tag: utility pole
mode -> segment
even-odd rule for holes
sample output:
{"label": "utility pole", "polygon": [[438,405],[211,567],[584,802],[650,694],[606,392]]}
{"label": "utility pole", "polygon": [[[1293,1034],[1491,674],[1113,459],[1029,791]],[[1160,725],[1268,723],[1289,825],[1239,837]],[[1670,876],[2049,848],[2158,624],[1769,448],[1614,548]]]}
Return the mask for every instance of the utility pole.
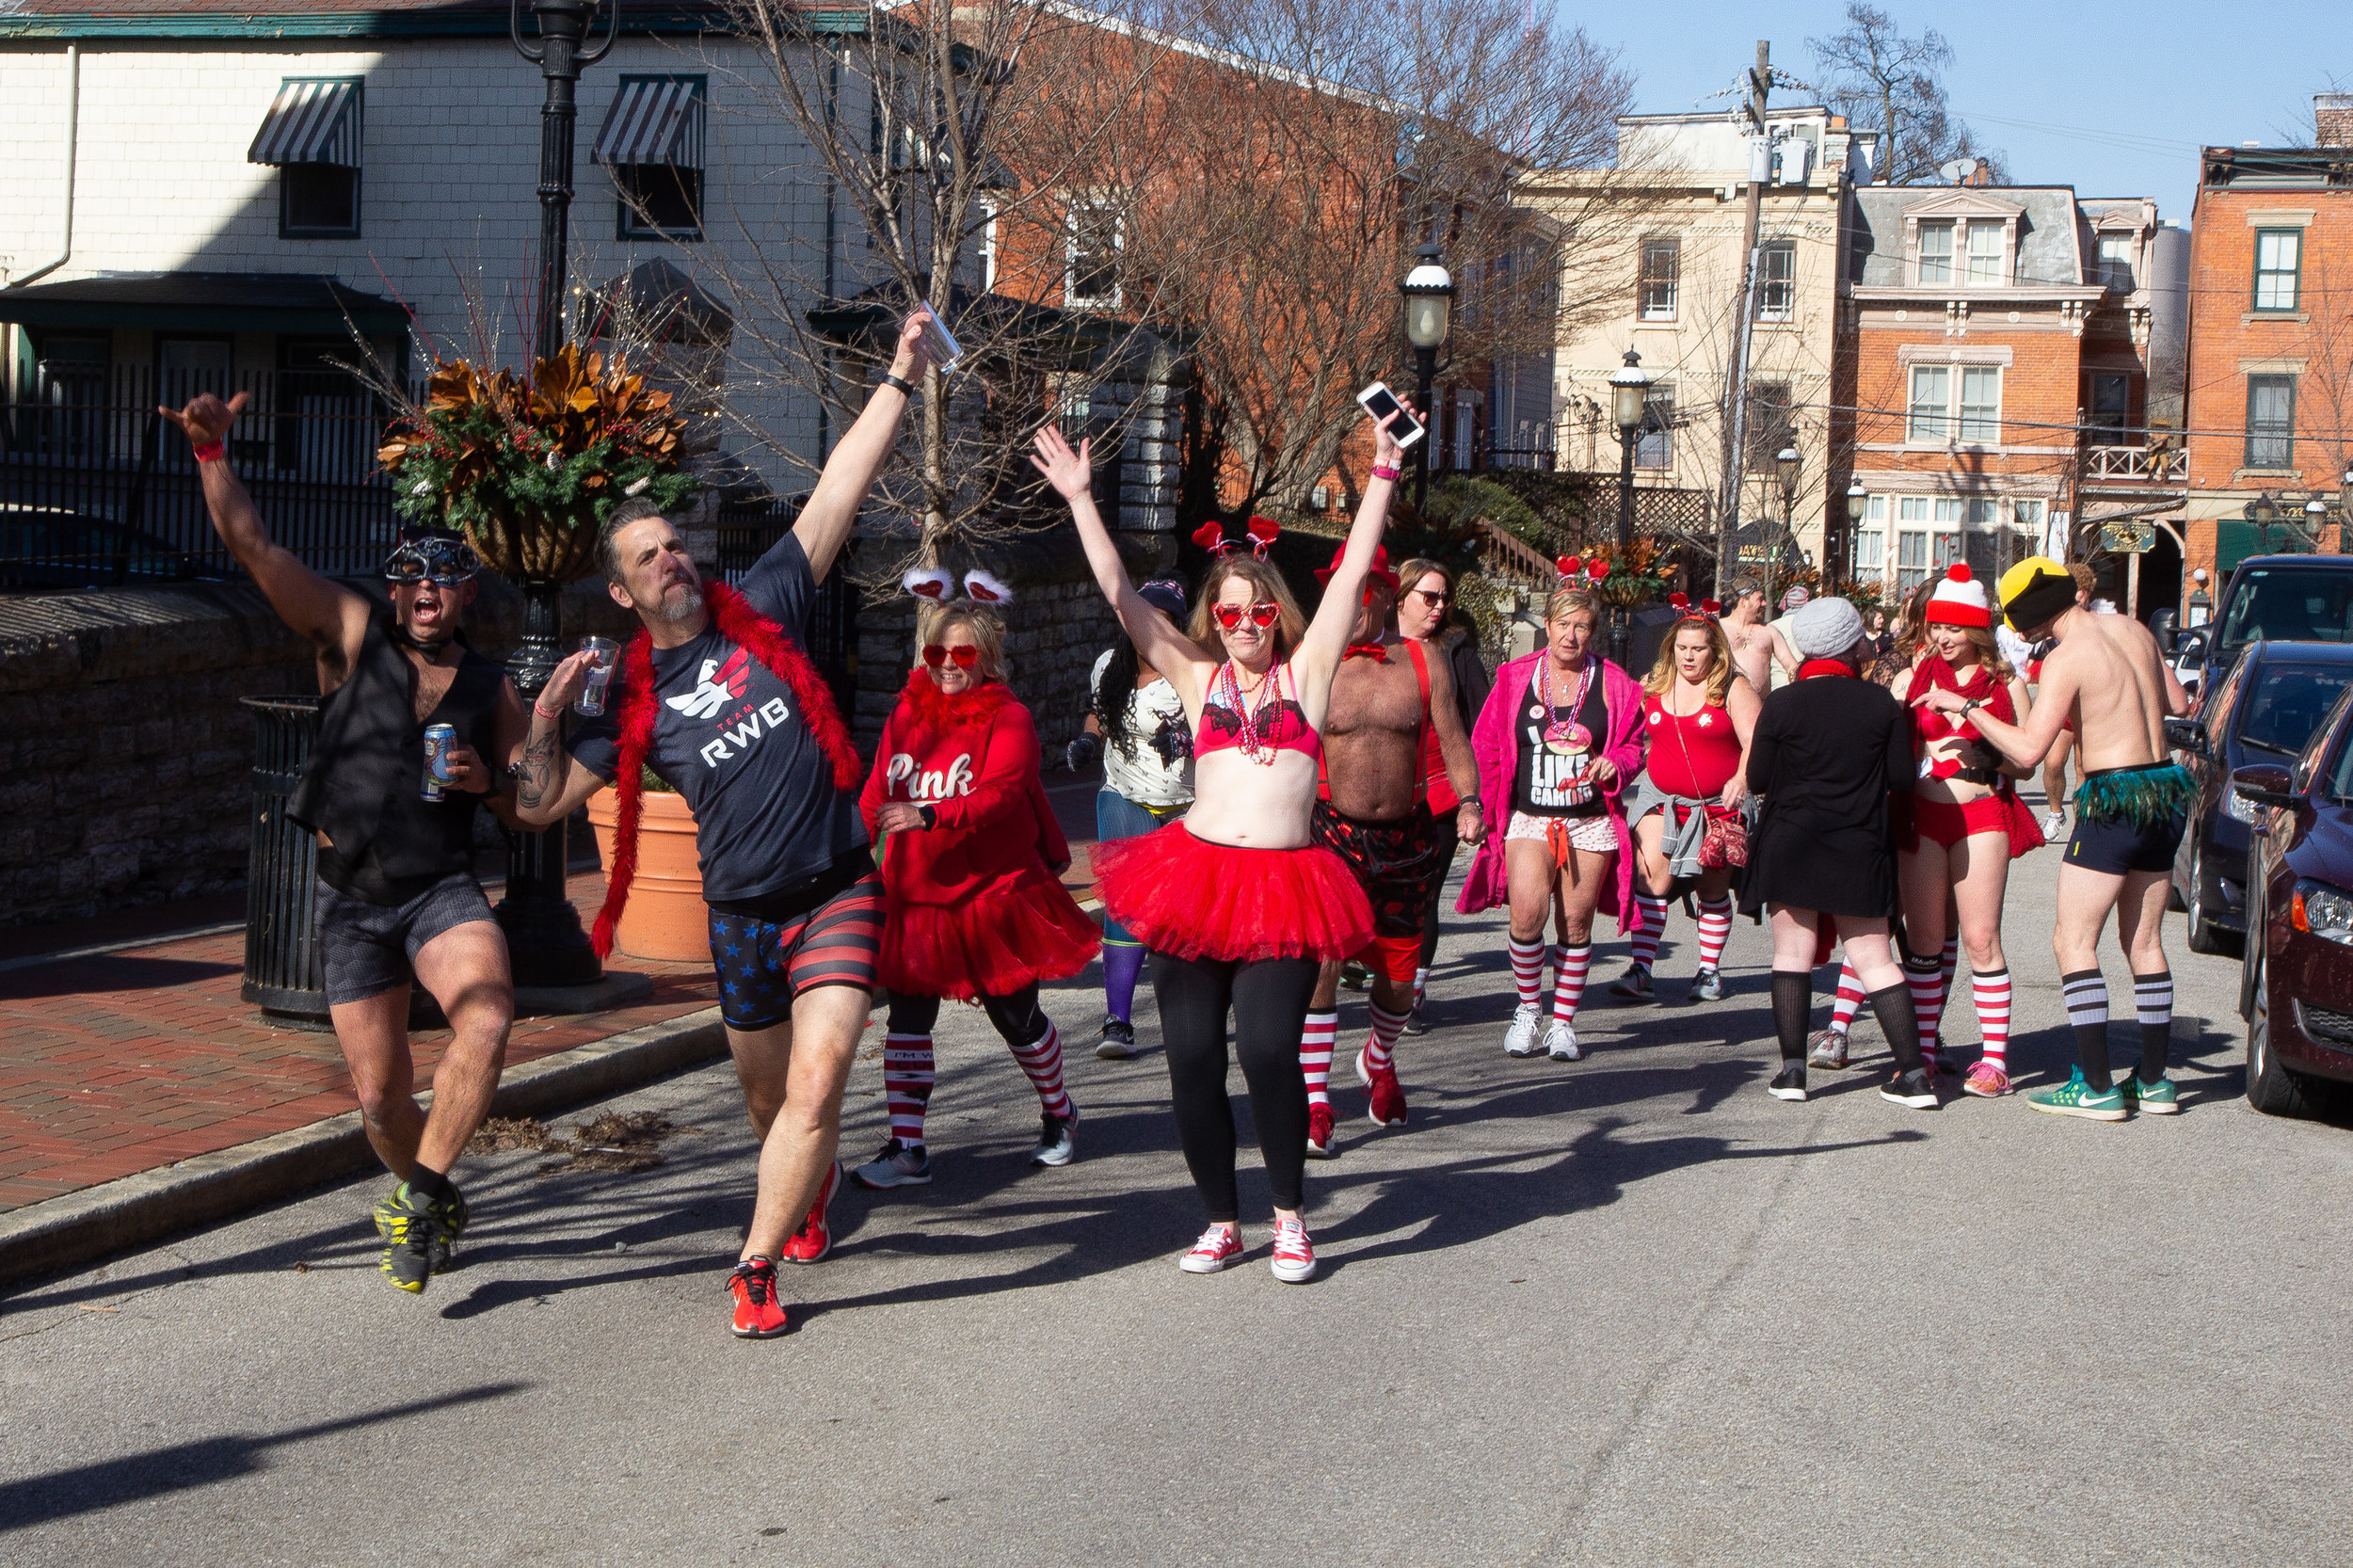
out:
{"label": "utility pole", "polygon": [[[1717,598],[1729,604],[1731,582],[1737,574],[1737,542],[1745,436],[1747,360],[1754,302],[1752,296],[1759,269],[1758,248],[1763,185],[1772,178],[1770,142],[1767,139],[1762,175],[1752,153],[1743,229],[1740,305],[1728,352],[1719,516]],[[1768,138],[1767,107],[1770,85],[1769,40],[1757,40],[1747,112],[1753,137]]]}

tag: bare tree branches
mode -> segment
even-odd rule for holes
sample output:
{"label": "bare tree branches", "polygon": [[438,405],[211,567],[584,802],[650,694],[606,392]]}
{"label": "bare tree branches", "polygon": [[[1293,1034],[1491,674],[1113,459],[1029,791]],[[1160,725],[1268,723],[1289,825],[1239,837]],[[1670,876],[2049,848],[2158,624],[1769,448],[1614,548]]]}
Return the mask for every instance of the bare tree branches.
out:
{"label": "bare tree branches", "polygon": [[1969,125],[1950,112],[1943,78],[1956,58],[1949,42],[1932,27],[1906,39],[1890,14],[1865,0],[1847,0],[1847,28],[1828,39],[1808,39],[1830,105],[1857,125],[1883,130],[1878,170],[1880,184],[1907,184],[1938,181],[1940,167],[1954,160],[1987,159],[1994,184],[2009,184],[2009,174],[2002,152],[1981,146]]}

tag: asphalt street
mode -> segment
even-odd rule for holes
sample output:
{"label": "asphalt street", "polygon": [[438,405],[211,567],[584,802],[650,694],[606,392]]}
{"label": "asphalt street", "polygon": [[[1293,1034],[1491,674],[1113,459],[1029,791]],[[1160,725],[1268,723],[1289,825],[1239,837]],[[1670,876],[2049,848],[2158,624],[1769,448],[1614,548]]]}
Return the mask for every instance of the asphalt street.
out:
{"label": "asphalt street", "polygon": [[[540,1174],[538,1153],[477,1160],[462,1174],[477,1218],[461,1268],[412,1299],[379,1276],[366,1210],[383,1183],[360,1181],[0,1302],[0,1559],[12,1564],[483,1562],[956,1563],[2322,1563],[2353,1560],[2353,1490],[2345,1488],[2353,1129],[2259,1116],[2243,1103],[2235,961],[2175,953],[2185,1102],[2183,1116],[2099,1126],[1960,1097],[1931,1115],[1881,1101],[1880,1047],[1803,1106],[1771,1100],[1763,933],[1736,928],[1723,1003],[1683,1006],[1693,932],[1677,913],[1654,1007],[1608,1000],[1624,948],[1603,946],[1578,1064],[1512,1062],[1499,1047],[1511,1002],[1499,920],[1454,921],[1435,987],[1437,1030],[1401,1050],[1412,1124],[1376,1131],[1352,1080],[1337,1092],[1345,1152],[1308,1173],[1322,1277],[1289,1288],[1266,1272],[1265,1187],[1245,1152],[1248,1268],[1205,1279],[1173,1266],[1202,1223],[1177,1152],[1148,1005],[1142,1058],[1112,1065],[1073,1047],[1081,1159],[1062,1172],[1029,1168],[1036,1100],[976,1011],[950,1010],[931,1127],[933,1187],[842,1198],[832,1259],[787,1273],[796,1332],[765,1344],[730,1338],[722,1287],[749,1205],[750,1139],[724,1064],[610,1101],[693,1127],[645,1174]],[[2014,1071],[2039,1084],[2069,1053],[2048,941],[2053,854],[2019,866],[2007,921],[2020,986]],[[883,1136],[878,1027],[853,1083],[844,1152],[863,1159]],[[1064,1030],[1091,1044],[1099,993],[1077,984],[1048,997]],[[1964,982],[1947,1036],[1975,1040]],[[1364,1029],[1361,999],[1348,999],[1344,1056]]]}

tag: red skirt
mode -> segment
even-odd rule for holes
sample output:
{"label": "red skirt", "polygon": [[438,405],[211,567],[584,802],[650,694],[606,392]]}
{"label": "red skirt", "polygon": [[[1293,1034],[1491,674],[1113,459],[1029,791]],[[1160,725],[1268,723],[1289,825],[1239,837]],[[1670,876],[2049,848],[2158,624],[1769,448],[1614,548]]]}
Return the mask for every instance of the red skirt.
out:
{"label": "red skirt", "polygon": [[2015,859],[2045,845],[2044,834],[2031,808],[2013,792],[2002,792],[1961,805],[1906,794],[1895,795],[1897,843],[1907,852],[1918,852],[1924,837],[1948,848],[1968,837],[1983,833],[2003,832],[2009,840],[2009,857]]}
{"label": "red skirt", "polygon": [[1096,844],[1091,855],[1105,910],[1149,949],[1190,959],[1246,960],[1277,957],[1345,958],[1368,946],[1373,937],[1372,912],[1362,887],[1337,855],[1316,845],[1276,851],[1198,840],[1180,820],[1147,835]]}
{"label": "red skirt", "polygon": [[1008,996],[1033,983],[1069,978],[1087,967],[1100,947],[1101,933],[1059,882],[1039,882],[1012,892],[979,896],[951,906],[889,901],[876,978],[892,992],[975,1001],[982,996]]}

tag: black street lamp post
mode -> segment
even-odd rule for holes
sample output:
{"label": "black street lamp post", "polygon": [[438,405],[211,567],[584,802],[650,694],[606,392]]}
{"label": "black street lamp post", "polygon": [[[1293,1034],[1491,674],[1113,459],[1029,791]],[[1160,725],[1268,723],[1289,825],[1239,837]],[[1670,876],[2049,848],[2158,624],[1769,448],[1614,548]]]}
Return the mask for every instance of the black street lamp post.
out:
{"label": "black street lamp post", "polygon": [[[1776,474],[1784,502],[1783,528],[1768,552],[1767,568],[1769,585],[1785,566],[1785,558],[1794,551],[1794,503],[1801,477],[1801,456],[1793,445],[1782,448],[1775,457]],[[1769,593],[1768,614],[1771,613],[1779,600]]]}
{"label": "black street lamp post", "polygon": [[[1867,507],[1868,493],[1859,480],[1851,481],[1847,493],[1847,584],[1850,589],[1857,584],[1859,570],[1859,536]],[[1827,547],[1824,553],[1826,568],[1832,556]]]}
{"label": "black street lamp post", "polygon": [[1609,376],[1613,419],[1619,433],[1621,462],[1616,538],[1622,568],[1630,568],[1629,554],[1634,539],[1634,470],[1638,445],[1645,417],[1647,390],[1651,377],[1640,368],[1640,355],[1630,347],[1625,354],[1623,366]]}
{"label": "black street lamp post", "polygon": [[[604,57],[617,38],[619,0],[529,0],[537,26],[536,47],[525,42],[520,21],[525,0],[510,0],[510,36],[519,54],[540,67],[545,80],[538,194],[542,214],[536,296],[536,358],[553,357],[565,342],[567,257],[577,116],[575,88],[581,69]],[[515,983],[526,986],[574,985],[596,982],[603,972],[567,895],[567,828],[562,822],[544,831],[509,833],[508,882],[497,911],[508,941]],[[507,671],[524,703],[533,702],[564,655],[559,582],[527,578],[522,584],[525,621]],[[584,49],[600,3],[606,8],[604,40],[592,49]]]}
{"label": "black street lamp post", "polygon": [[[1437,357],[1449,333],[1451,306],[1457,291],[1455,282],[1440,262],[1440,247],[1432,241],[1417,248],[1417,264],[1399,285],[1404,299],[1406,335],[1417,357],[1416,411],[1426,427],[1435,424],[1432,403]],[[1426,506],[1432,437],[1427,435],[1417,446],[1415,505],[1417,516]]]}

